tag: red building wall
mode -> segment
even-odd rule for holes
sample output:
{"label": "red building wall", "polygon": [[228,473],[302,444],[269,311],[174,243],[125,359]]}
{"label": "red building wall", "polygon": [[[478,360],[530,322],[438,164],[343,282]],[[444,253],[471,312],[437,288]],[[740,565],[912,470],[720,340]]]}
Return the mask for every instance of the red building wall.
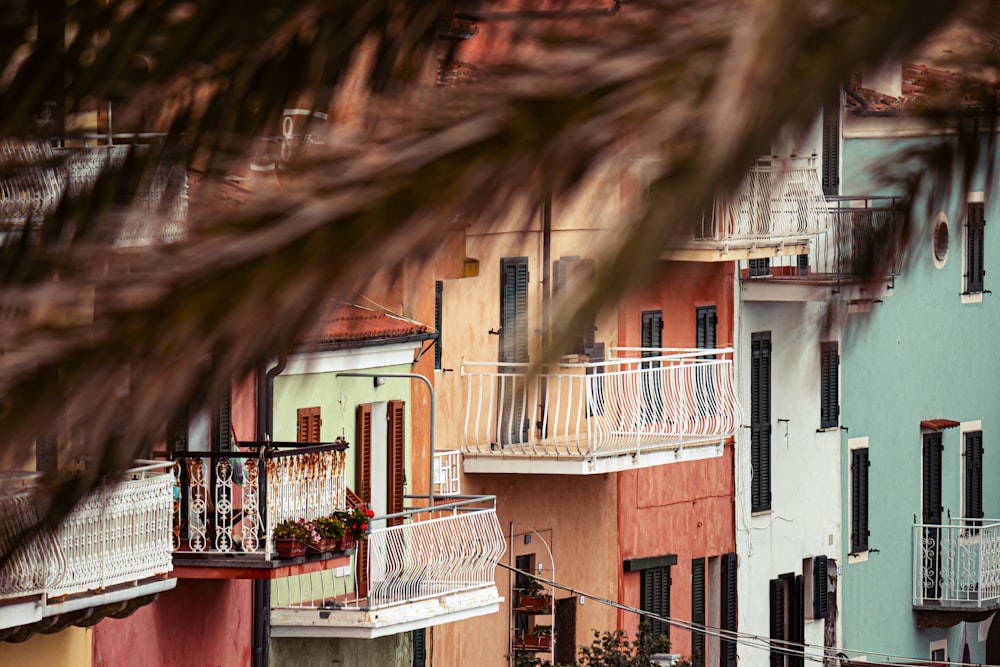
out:
{"label": "red building wall", "polygon": [[252,580],[179,580],[176,588],[162,594],[155,602],[140,609],[126,619],[106,619],[95,626],[93,640],[93,667],[133,667],[139,665],[171,667],[245,667],[250,664],[252,645]]}

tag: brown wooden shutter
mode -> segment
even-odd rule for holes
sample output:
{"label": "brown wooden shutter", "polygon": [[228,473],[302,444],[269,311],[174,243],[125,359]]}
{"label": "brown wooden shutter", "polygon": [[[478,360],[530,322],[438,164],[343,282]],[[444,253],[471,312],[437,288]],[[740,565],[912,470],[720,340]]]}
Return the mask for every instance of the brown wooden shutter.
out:
{"label": "brown wooden shutter", "polygon": [[[404,509],[405,463],[405,402],[400,400],[389,401],[388,418],[388,447],[389,451],[387,476],[388,486],[388,514],[401,513]],[[402,517],[389,520],[389,525],[402,525]]]}
{"label": "brown wooden shutter", "polygon": [[362,404],[357,406],[357,423],[355,441],[356,445],[355,458],[356,467],[355,472],[355,483],[356,491],[363,503],[371,504],[371,461],[372,439],[372,404]]}
{"label": "brown wooden shutter", "polygon": [[300,408],[297,411],[297,442],[321,442],[320,432],[322,422],[321,415],[321,407]]}

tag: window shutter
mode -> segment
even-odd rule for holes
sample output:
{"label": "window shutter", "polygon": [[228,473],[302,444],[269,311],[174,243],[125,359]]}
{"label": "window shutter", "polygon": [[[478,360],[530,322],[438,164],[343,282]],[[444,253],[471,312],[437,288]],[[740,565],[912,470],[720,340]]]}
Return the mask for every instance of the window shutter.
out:
{"label": "window shutter", "polygon": [[[640,347],[647,348],[658,349],[662,347],[662,331],[663,325],[662,310],[654,310],[650,311],[643,311],[641,315],[642,318],[641,341]],[[657,356],[657,352],[644,352],[642,356]]]}
{"label": "window shutter", "polygon": [[749,259],[749,276],[752,277],[770,276],[770,258],[764,257],[765,258]]}
{"label": "window shutter", "polygon": [[696,347],[703,349],[714,349],[716,346],[717,315],[715,306],[704,306],[696,308]]}
{"label": "window shutter", "polygon": [[[705,558],[699,558],[691,560],[692,568],[691,580],[692,594],[692,623],[701,626],[705,626]],[[692,667],[705,667],[705,632],[698,630],[692,630],[692,648],[691,657]]]}
{"label": "window shutter", "polygon": [[[784,607],[785,593],[785,582],[781,579],[772,579],[770,583],[770,637],[774,640],[785,640],[784,627],[785,611]],[[784,643],[779,643],[771,645],[770,658],[771,667],[784,667]]]}
{"label": "window shutter", "polygon": [[825,196],[835,196],[839,194],[839,170],[840,126],[840,95],[838,90],[837,95],[832,97],[823,104],[822,149],[823,153],[822,164],[822,187]]}
{"label": "window shutter", "polygon": [[868,539],[869,535],[868,520],[868,487],[869,465],[868,448],[851,450],[851,473],[852,477],[851,486],[851,553],[861,553],[868,550]]}
{"label": "window shutter", "polygon": [[355,454],[355,481],[356,491],[362,502],[366,504],[371,504],[371,471],[372,429],[372,404],[362,404],[357,407],[357,420],[355,441],[356,445]]}
{"label": "window shutter", "polygon": [[[405,402],[400,400],[393,400],[389,402],[388,417],[389,456],[388,467],[388,510],[390,514],[404,512],[405,476]],[[402,525],[403,518],[399,517],[388,521],[389,525]]]}
{"label": "window shutter", "polygon": [[411,631],[412,645],[412,667],[426,667],[426,627]]}
{"label": "window shutter", "polygon": [[795,652],[789,656],[788,663],[789,667],[803,667],[804,663],[803,646],[805,638],[804,613],[805,590],[803,575],[798,575],[789,580],[789,641],[801,645],[790,649]]}
{"label": "window shutter", "polygon": [[527,257],[501,258],[501,305],[500,362],[528,362],[528,286],[529,278]]}
{"label": "window shutter", "polygon": [[[658,567],[641,570],[641,586],[642,610],[663,617],[670,617],[670,588],[671,582],[670,578],[669,567]],[[661,634],[669,637],[669,625],[661,621],[648,619],[651,623],[651,632],[654,637]]]}
{"label": "window shutter", "polygon": [[752,468],[751,495],[752,511],[763,511],[771,508],[771,483],[770,476],[771,454],[771,332],[752,333],[751,340],[751,463]]}
{"label": "window shutter", "polygon": [[297,411],[297,442],[311,442],[316,443],[321,441],[321,408],[318,406],[306,408],[299,408]]}
{"label": "window shutter", "polygon": [[229,451],[230,447],[232,431],[231,420],[231,387],[228,382],[213,409],[213,421],[211,437],[211,446],[213,452]]}
{"label": "window shutter", "polygon": [[942,508],[942,432],[924,433],[923,440],[923,523],[938,525],[942,523],[943,506]]}
{"label": "window shutter", "polygon": [[[721,583],[720,618],[723,631],[737,632],[737,571],[738,559],[736,553],[728,553],[722,556],[721,571]],[[736,667],[737,657],[736,640],[723,638],[721,644],[720,667]]]}
{"label": "window shutter", "polygon": [[435,342],[434,353],[434,368],[439,371],[442,367],[442,335],[443,313],[443,281],[435,281],[435,328],[438,337]]}
{"label": "window shutter", "polygon": [[839,422],[839,355],[837,342],[825,342],[821,346],[821,428],[835,428]]}
{"label": "window shutter", "polygon": [[982,495],[983,480],[982,473],[982,464],[983,448],[981,431],[965,432],[965,505],[964,518],[980,518],[984,517]]}
{"label": "window shutter", "polygon": [[[589,284],[592,280],[595,270],[594,260],[590,259],[582,259],[577,256],[562,257],[553,263],[553,297],[557,300],[565,296],[567,290],[571,288],[571,284]],[[566,354],[577,354],[592,355],[594,350],[595,330],[593,317],[588,319],[582,326],[566,350]]]}
{"label": "window shutter", "polygon": [[813,558],[813,619],[824,619],[829,616],[828,591],[828,567],[827,556],[821,555]]}
{"label": "window shutter", "polygon": [[807,276],[809,273],[809,254],[799,254],[796,259],[797,261],[797,272],[799,276]]}
{"label": "window shutter", "polygon": [[983,202],[970,202],[967,206],[967,212],[966,291],[970,293],[982,292],[984,285],[984,229],[985,223]]}

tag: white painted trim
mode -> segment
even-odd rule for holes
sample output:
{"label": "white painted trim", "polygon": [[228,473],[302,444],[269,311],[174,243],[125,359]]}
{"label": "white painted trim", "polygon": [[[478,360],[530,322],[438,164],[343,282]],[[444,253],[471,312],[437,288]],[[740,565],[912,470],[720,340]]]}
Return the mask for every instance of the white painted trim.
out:
{"label": "white painted trim", "polygon": [[397,343],[376,347],[364,347],[342,350],[299,353],[289,357],[286,367],[279,376],[289,376],[366,369],[407,364],[412,364],[414,357],[414,352],[421,347],[419,343]]}
{"label": "white painted trim", "polygon": [[945,655],[944,660],[947,661],[948,659],[948,639],[943,639],[942,640],[930,641],[929,646],[928,659],[932,658],[934,651],[943,649]]}
{"label": "white painted trim", "polygon": [[[859,449],[869,449],[869,457],[870,455],[869,437],[866,436],[848,439],[848,449],[849,453],[848,462],[848,489],[846,501],[847,507],[847,526],[848,538],[846,546],[849,550],[851,542],[851,522],[850,518],[852,514],[852,495],[850,491],[853,481],[852,474],[850,468],[850,452]],[[847,560],[847,564],[854,564],[868,561],[868,552],[867,550],[855,556],[848,555]],[[869,487],[870,485],[870,476],[869,478]]]}
{"label": "white painted trim", "polygon": [[[940,270],[944,268],[951,253],[950,232],[950,225],[947,216],[944,211],[939,211],[936,216],[932,226],[931,243],[931,253],[933,262],[936,269]],[[942,223],[948,231],[948,247],[946,251],[944,259],[938,259],[936,255],[936,247],[937,228]]]}
{"label": "white painted trim", "polygon": [[721,457],[724,450],[724,442],[716,440],[710,442],[689,444],[679,447],[649,451],[624,452],[619,455],[602,457],[525,455],[509,454],[480,454],[463,452],[463,469],[464,473],[589,475],[619,472],[686,461],[693,461]]}
{"label": "white painted trim", "polygon": [[961,219],[961,253],[962,261],[960,277],[960,304],[967,304],[981,303],[983,298],[983,292],[965,294],[966,285],[968,236],[968,203],[985,203],[985,195],[983,191],[966,192]]}

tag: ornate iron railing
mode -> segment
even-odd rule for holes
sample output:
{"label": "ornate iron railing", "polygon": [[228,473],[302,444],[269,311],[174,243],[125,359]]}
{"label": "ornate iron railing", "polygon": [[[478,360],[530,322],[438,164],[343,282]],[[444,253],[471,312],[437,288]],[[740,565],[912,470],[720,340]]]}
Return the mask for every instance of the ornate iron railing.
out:
{"label": "ornate iron railing", "polygon": [[[42,593],[51,597],[104,589],[122,583],[140,580],[168,573],[172,568],[170,540],[173,478],[168,472],[170,464],[159,462],[144,462],[122,474],[118,479],[108,481],[82,499],[55,531],[45,531],[18,546],[10,559],[0,570],[0,599]],[[0,504],[0,547],[6,552],[38,519],[32,495],[38,474],[13,474],[5,476]]]}
{"label": "ornate iron railing", "polygon": [[355,568],[314,573],[276,580],[273,593],[274,606],[280,608],[335,608],[370,610],[442,596],[495,585],[494,571],[507,546],[497,517],[495,496],[469,496],[429,507],[411,508],[402,513],[376,517],[372,521],[365,545],[357,551],[368,556],[360,565],[366,573],[367,595],[359,595]]}
{"label": "ornate iron railing", "polygon": [[[54,147],[50,141],[24,138],[7,138],[0,140],[0,161],[19,167],[0,179],[0,224],[19,225],[31,220],[38,221],[55,208],[64,195],[76,196],[86,189],[94,186],[101,174],[111,167],[121,167],[132,150],[147,151],[148,147],[140,144],[162,141],[167,135],[118,135],[116,145],[114,136],[97,135],[69,142],[80,144],[73,148]],[[130,210],[117,241],[121,247],[182,239],[187,211],[187,171],[182,161],[174,159],[159,159],[142,173]]]}
{"label": "ornate iron railing", "polygon": [[446,450],[442,451],[435,451],[434,458],[434,495],[439,496],[451,496],[461,494],[460,477],[461,453],[457,450]]}
{"label": "ornate iron railing", "polygon": [[552,364],[529,376],[530,364],[463,362],[461,372],[466,384],[466,408],[464,452],[489,455],[584,456],[618,455],[624,452],[678,447],[691,443],[732,436],[743,421],[742,410],[734,392],[732,349],[666,349],[612,348],[612,358],[600,361]]}
{"label": "ornate iron railing", "polygon": [[822,189],[814,157],[796,158],[767,157],[759,159],[756,165],[750,169],[730,198],[717,197],[711,214],[707,212],[694,234],[697,241],[729,242],[765,242],[807,238],[823,232],[830,228],[832,221]]}
{"label": "ornate iron railing", "polygon": [[981,608],[1000,606],[1000,521],[993,519],[954,519],[950,525],[916,524],[913,528],[913,606],[932,605]]}
{"label": "ornate iron railing", "polygon": [[896,223],[897,198],[885,196],[861,197],[845,197],[829,198],[829,216],[834,221],[830,228],[808,239],[808,253],[799,255],[784,255],[739,261],[740,275],[744,279],[790,280],[815,283],[844,282],[873,273],[890,277],[898,275],[901,267],[901,241]]}
{"label": "ornate iron railing", "polygon": [[177,491],[175,495],[173,547],[176,553],[257,554],[269,559],[274,554],[272,534],[275,526],[283,520],[315,519],[346,508],[345,442],[324,445],[312,443],[253,443],[242,443],[251,452],[187,452],[174,454]]}

